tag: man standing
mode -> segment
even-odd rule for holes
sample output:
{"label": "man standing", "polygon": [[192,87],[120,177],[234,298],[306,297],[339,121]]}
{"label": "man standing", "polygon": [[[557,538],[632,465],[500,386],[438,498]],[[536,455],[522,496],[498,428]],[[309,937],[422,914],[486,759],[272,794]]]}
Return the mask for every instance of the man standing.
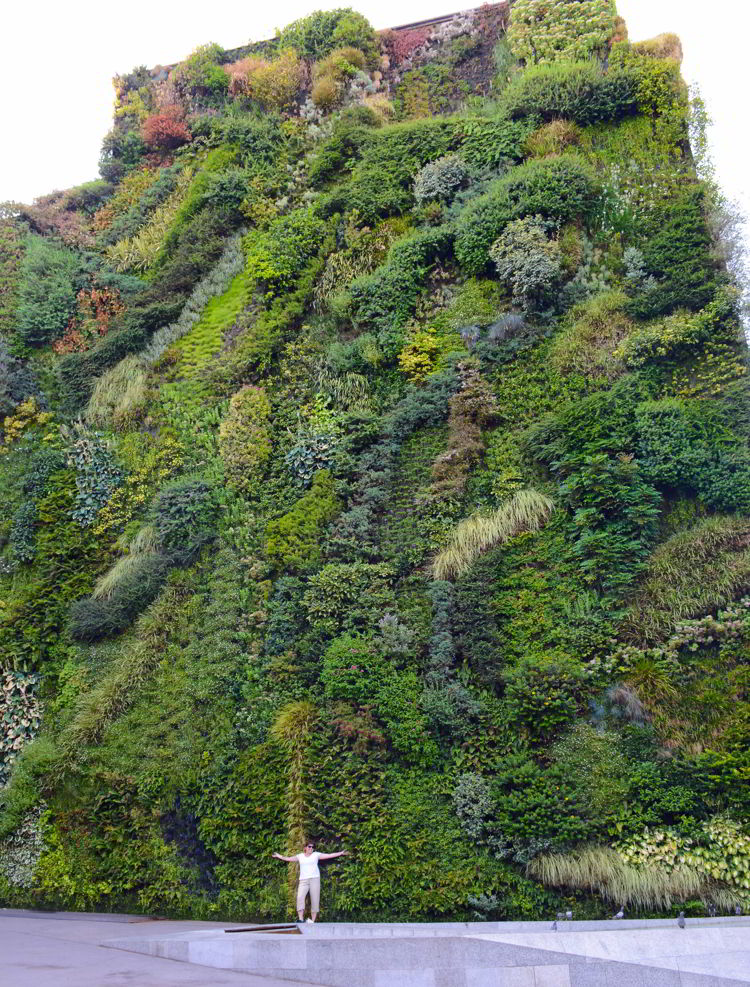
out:
{"label": "man standing", "polygon": [[328,854],[315,851],[314,842],[308,842],[305,846],[303,852],[290,857],[274,852],[272,856],[285,862],[297,861],[299,865],[299,879],[296,904],[299,921],[303,922],[306,898],[309,891],[311,916],[307,921],[315,922],[319,910],[320,892],[320,873],[317,861],[331,859],[350,853],[346,850]]}

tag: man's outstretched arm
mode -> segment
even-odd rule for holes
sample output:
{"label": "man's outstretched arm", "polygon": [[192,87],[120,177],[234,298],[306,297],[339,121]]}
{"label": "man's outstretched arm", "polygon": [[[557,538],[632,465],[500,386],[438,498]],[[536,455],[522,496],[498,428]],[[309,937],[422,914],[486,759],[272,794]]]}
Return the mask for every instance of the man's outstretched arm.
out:
{"label": "man's outstretched arm", "polygon": [[318,856],[320,860],[325,860],[334,858],[339,857],[343,855],[347,855],[351,852],[347,850],[337,851],[339,852],[329,853],[322,853]]}
{"label": "man's outstretched arm", "polygon": [[294,856],[285,856],[280,854],[274,851],[272,854],[273,857],[286,862],[295,862],[297,858]]}

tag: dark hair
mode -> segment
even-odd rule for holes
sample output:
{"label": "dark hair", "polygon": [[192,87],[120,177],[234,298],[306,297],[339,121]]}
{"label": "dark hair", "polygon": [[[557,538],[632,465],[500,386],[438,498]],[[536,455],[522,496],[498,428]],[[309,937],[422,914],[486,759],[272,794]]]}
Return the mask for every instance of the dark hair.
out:
{"label": "dark hair", "polygon": [[305,844],[304,845],[305,848],[309,846],[313,848],[314,850],[315,846],[315,841],[313,840],[307,840]]}

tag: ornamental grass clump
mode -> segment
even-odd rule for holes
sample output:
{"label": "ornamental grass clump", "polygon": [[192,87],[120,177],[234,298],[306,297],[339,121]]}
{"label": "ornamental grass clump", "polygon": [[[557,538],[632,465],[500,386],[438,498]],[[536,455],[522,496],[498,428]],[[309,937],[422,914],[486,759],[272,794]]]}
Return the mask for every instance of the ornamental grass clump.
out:
{"label": "ornamental grass clump", "polygon": [[654,866],[640,867],[627,863],[615,850],[605,847],[590,847],[568,854],[547,854],[537,857],[527,865],[527,874],[548,886],[573,888],[598,894],[607,901],[617,905],[641,909],[669,909],[676,903],[704,895],[709,890],[704,876],[695,868],[683,866],[670,871]]}
{"label": "ornamental grass clump", "polygon": [[624,627],[630,637],[643,640],[657,640],[667,634],[678,621],[709,613],[750,588],[750,524],[745,518],[715,516],[703,520],[689,530],[676,533],[656,548],[648,561],[644,575],[626,615]]}
{"label": "ornamental grass clump", "polygon": [[539,530],[546,522],[554,509],[554,501],[530,487],[516,492],[502,505],[491,514],[475,514],[461,521],[451,534],[447,545],[438,555],[433,564],[433,577],[437,580],[455,579],[466,573],[480,555],[499,544],[503,544],[520,534]]}
{"label": "ornamental grass clump", "polygon": [[164,203],[156,208],[143,228],[133,236],[116,242],[105,250],[106,257],[119,272],[130,271],[144,272],[152,266],[163,246],[164,240],[175,220],[182,204],[188,194],[194,175],[194,169],[188,166],[183,169],[177,181],[176,187]]}
{"label": "ornamental grass clump", "polygon": [[129,355],[122,360],[114,367],[98,378],[84,415],[87,422],[93,427],[102,428],[129,429],[143,416],[148,396],[147,375],[143,362],[139,356]]}

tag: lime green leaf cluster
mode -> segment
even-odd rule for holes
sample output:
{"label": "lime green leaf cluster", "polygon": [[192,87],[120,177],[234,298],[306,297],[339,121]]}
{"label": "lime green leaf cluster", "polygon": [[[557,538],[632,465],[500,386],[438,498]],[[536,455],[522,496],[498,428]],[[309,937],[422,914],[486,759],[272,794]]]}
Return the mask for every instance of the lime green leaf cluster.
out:
{"label": "lime green leaf cluster", "polygon": [[594,56],[603,57],[615,32],[617,14],[614,0],[516,0],[511,9],[511,17],[507,37],[514,55],[528,65],[551,62],[561,58],[585,60]]}
{"label": "lime green leaf cluster", "polygon": [[269,424],[271,404],[264,390],[258,387],[246,386],[232,396],[227,414],[219,429],[219,450],[228,480],[239,492],[250,493],[263,475],[264,468],[272,449],[272,439]]}
{"label": "lime green leaf cluster", "polygon": [[322,558],[320,544],[324,526],[341,510],[341,503],[336,495],[334,482],[328,470],[319,470],[315,475],[310,490],[294,504],[291,510],[281,517],[269,523],[266,530],[266,554],[279,570],[304,571],[316,566]]}

